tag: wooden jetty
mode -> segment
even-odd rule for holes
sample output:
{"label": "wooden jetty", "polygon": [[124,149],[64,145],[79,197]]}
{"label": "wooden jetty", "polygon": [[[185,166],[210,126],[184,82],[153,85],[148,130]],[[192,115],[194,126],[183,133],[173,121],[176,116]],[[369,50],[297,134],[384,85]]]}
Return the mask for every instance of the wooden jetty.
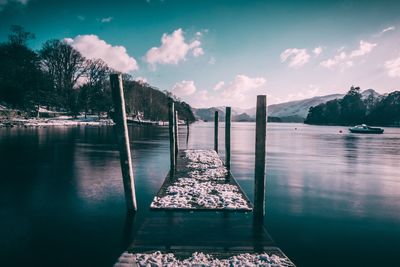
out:
{"label": "wooden jetty", "polygon": [[131,244],[118,260],[115,266],[130,266],[122,264],[126,261],[126,253],[132,254],[141,253],[152,253],[158,251],[165,253],[172,253],[178,258],[184,259],[189,257],[195,252],[200,252],[211,255],[216,258],[223,259],[236,255],[246,253],[254,254],[261,253],[267,253],[285,259],[288,264],[283,266],[295,266],[290,260],[276,245],[262,223],[258,223],[250,213],[202,212],[193,212],[191,213],[183,212],[164,211],[166,212],[153,212],[147,217],[133,234],[133,239]]}
{"label": "wooden jetty", "polygon": [[[172,253],[177,257],[186,258],[195,252],[202,252],[218,258],[224,258],[245,253],[256,254],[266,253],[270,255],[274,254],[283,260],[283,264],[273,265],[274,266],[295,266],[289,259],[276,245],[264,226],[265,196],[266,100],[266,96],[257,96],[256,126],[255,201],[253,206],[231,173],[231,137],[230,133],[231,125],[231,107],[226,107],[225,128],[225,162],[212,167],[227,174],[223,177],[212,177],[200,182],[214,182],[210,185],[217,187],[221,185],[234,187],[247,204],[246,208],[233,208],[228,206],[206,207],[202,205],[197,205],[178,207],[151,207],[162,211],[149,213],[139,226],[135,225],[131,244],[116,262],[115,266],[137,266],[134,260],[138,253],[152,253],[158,251],[162,253]],[[169,105],[170,170],[156,198],[162,198],[167,195],[171,187],[175,186],[178,192],[180,188],[174,184],[182,179],[190,179],[185,181],[192,182],[201,176],[193,175],[193,171],[207,172],[208,167],[201,167],[202,162],[195,162],[188,155],[194,151],[179,149],[177,124],[178,116],[174,109],[174,103],[171,98]],[[116,123],[117,135],[119,142],[121,165],[128,215],[137,210],[134,184],[125,111],[121,75],[111,75],[111,85],[117,118]],[[215,112],[214,149],[204,153],[218,153],[218,113]],[[190,164],[194,162],[200,164],[198,169]],[[220,162],[221,160],[218,155],[215,161]],[[233,213],[226,211],[241,211]],[[189,135],[189,125],[187,129]]]}
{"label": "wooden jetty", "polygon": [[[174,173],[167,175],[162,186],[151,205],[151,209],[158,210],[203,211],[211,211],[220,210],[238,212],[247,212],[252,211],[253,207],[251,202],[243,191],[230,171],[223,164],[217,153],[213,150],[179,150]],[[207,162],[201,160],[193,161],[186,156],[186,154],[193,154],[202,156]],[[165,199],[168,201],[161,203]]]}

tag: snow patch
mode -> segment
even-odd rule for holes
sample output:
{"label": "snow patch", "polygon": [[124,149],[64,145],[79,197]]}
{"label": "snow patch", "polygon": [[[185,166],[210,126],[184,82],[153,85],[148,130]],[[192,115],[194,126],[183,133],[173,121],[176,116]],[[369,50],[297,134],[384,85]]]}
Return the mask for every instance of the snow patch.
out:
{"label": "snow patch", "polygon": [[184,150],[184,159],[187,159],[184,169],[188,170],[183,177],[179,177],[168,186],[165,190],[165,194],[160,196],[156,196],[151,204],[151,208],[178,209],[213,209],[220,210],[224,209],[231,210],[251,210],[249,204],[236,184],[229,183],[226,179],[229,172],[218,155],[214,150]]}
{"label": "snow patch", "polygon": [[152,253],[137,253],[135,254],[127,252],[123,253],[118,260],[114,267],[131,266],[173,266],[181,267],[194,266],[221,266],[225,267],[238,266],[254,266],[277,267],[283,267],[294,266],[289,259],[272,254],[265,253],[257,254],[253,254],[245,253],[232,256],[226,259],[221,259],[214,257],[211,255],[198,252],[194,252],[191,257],[181,260],[176,258],[174,254],[170,253],[162,253],[159,251]]}

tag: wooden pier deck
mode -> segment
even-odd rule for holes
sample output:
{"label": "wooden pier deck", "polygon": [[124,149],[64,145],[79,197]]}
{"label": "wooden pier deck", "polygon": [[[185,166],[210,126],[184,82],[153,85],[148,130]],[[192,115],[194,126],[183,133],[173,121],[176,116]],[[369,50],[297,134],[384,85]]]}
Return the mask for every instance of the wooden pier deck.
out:
{"label": "wooden pier deck", "polygon": [[151,208],[155,210],[183,210],[210,211],[217,210],[247,212],[252,210],[252,203],[241,188],[232,174],[220,158],[216,151],[211,150],[180,150],[177,154],[176,167],[175,171],[167,175],[164,182],[151,205]]}
{"label": "wooden pier deck", "polygon": [[[149,216],[142,222],[133,235],[133,241],[125,253],[151,253],[158,251],[165,253],[172,253],[178,258],[188,258],[195,252],[200,252],[211,255],[218,258],[227,258],[231,256],[246,253],[264,253],[273,254],[285,259],[292,264],[284,266],[296,266],[289,259],[276,245],[274,241],[268,233],[262,222],[261,223],[254,219],[252,213],[210,212],[193,212],[166,211],[162,212],[150,212]],[[116,266],[124,261],[124,253],[117,262]]]}

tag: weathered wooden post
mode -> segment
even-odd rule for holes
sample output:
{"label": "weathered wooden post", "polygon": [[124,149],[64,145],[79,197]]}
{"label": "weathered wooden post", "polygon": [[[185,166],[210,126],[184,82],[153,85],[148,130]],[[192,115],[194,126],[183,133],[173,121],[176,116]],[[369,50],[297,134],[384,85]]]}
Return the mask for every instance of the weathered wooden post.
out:
{"label": "weathered wooden post", "polygon": [[214,149],[218,154],[218,129],[219,115],[218,111],[215,111],[214,122]]}
{"label": "weathered wooden post", "polygon": [[266,95],[257,95],[256,121],[256,128],[255,159],[255,166],[254,207],[254,216],[258,218],[262,219],[265,213],[265,168],[266,146],[266,124],[267,120],[266,101]]}
{"label": "weathered wooden post", "polygon": [[175,159],[176,161],[175,152],[175,141],[174,120],[175,122],[174,115],[174,103],[172,98],[170,98],[168,103],[169,111],[168,116],[169,114],[169,127],[170,147],[170,176],[172,177],[174,173],[175,169]]}
{"label": "weathered wooden post", "polygon": [[176,164],[179,150],[179,146],[178,131],[178,121],[179,123],[178,115],[178,111],[175,111],[174,129],[175,139],[175,162]]}
{"label": "weathered wooden post", "polygon": [[188,143],[189,139],[190,127],[189,120],[187,117],[186,122],[187,129],[186,142],[186,147],[188,150]]}
{"label": "weathered wooden post", "polygon": [[110,82],[112,94],[114,105],[115,116],[116,130],[119,147],[120,155],[120,162],[123,180],[125,197],[128,212],[135,211],[137,210],[136,195],[135,191],[134,180],[131,156],[126,116],[124,96],[122,78],[120,74],[110,74]]}
{"label": "weathered wooden post", "polygon": [[226,161],[225,163],[228,170],[230,170],[231,162],[231,107],[226,107],[225,118],[225,147]]}

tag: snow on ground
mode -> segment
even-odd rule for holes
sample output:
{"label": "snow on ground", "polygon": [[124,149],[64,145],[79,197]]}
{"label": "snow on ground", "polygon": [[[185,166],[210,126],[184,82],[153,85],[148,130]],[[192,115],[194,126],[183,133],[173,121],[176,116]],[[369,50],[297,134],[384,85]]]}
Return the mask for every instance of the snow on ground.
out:
{"label": "snow on ground", "polygon": [[56,126],[85,126],[83,125],[93,126],[112,125],[114,124],[112,120],[108,119],[92,120],[81,118],[76,119],[72,119],[68,116],[59,117],[50,119],[21,119],[5,120],[0,122],[0,126],[7,127],[19,126],[30,127],[35,127]]}
{"label": "snow on ground", "polygon": [[186,166],[187,172],[184,177],[179,177],[165,189],[165,194],[161,196],[156,196],[151,204],[152,208],[200,209],[226,209],[233,210],[237,209],[252,210],[239,188],[236,184],[232,184],[226,181],[226,176],[228,172],[222,161],[214,150],[184,150],[184,156],[187,160]]}
{"label": "snow on ground", "polygon": [[245,253],[232,256],[226,259],[219,259],[208,254],[201,253],[197,252],[193,253],[191,257],[184,259],[177,259],[173,253],[162,253],[158,250],[157,252],[144,254],[140,253],[133,254],[133,253],[126,252],[121,255],[114,267],[143,266],[161,266],[181,267],[194,266],[224,266],[228,267],[235,266],[248,266],[283,267],[294,266],[287,258],[283,258],[273,254],[269,255],[268,253],[254,254]]}

